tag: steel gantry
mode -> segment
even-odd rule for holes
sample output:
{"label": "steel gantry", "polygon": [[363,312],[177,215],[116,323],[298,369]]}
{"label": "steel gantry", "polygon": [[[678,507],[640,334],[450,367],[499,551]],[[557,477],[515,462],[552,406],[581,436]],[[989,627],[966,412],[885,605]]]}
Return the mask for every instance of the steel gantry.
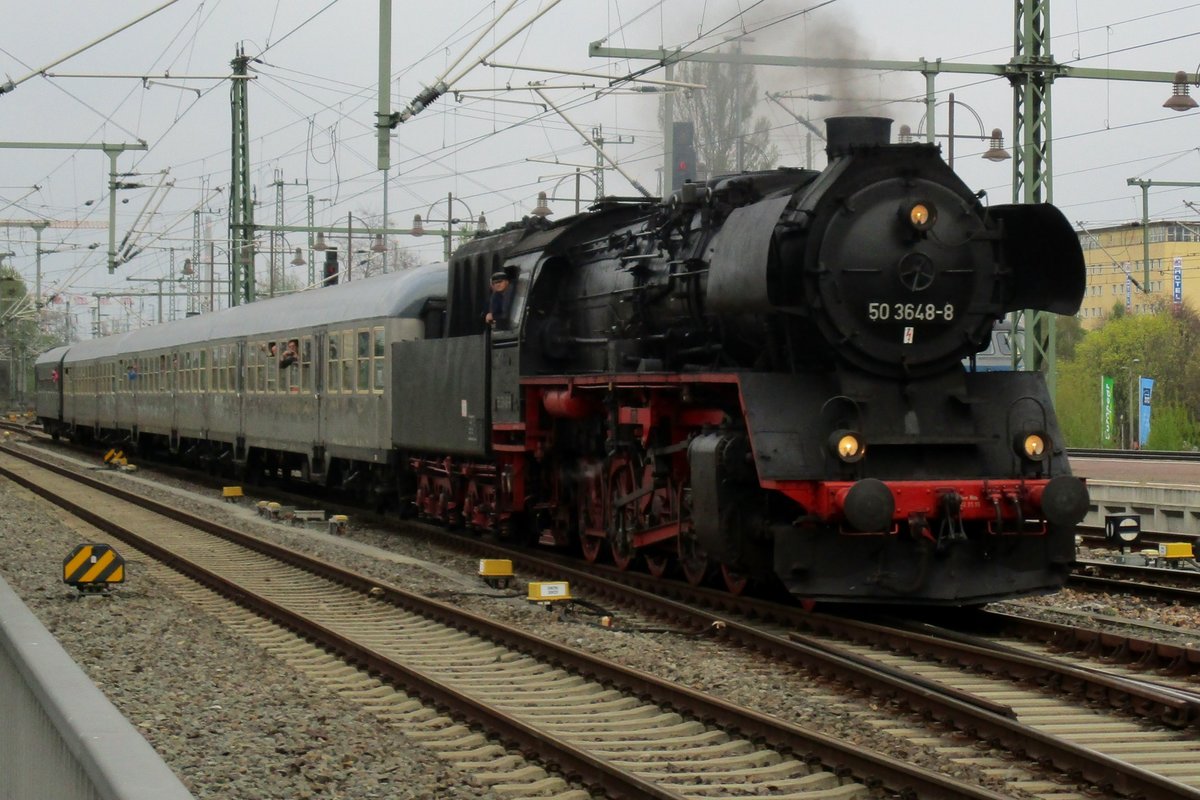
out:
{"label": "steel gantry", "polygon": [[[938,59],[909,61],[764,55],[745,52],[723,53],[677,49],[606,48],[600,40],[588,46],[591,57],[653,61],[666,68],[683,61],[714,62],[787,67],[810,67],[911,72],[919,72],[926,78],[926,141],[934,142],[935,79],[941,73],[992,75],[1006,78],[1013,87],[1014,146],[1012,198],[1015,203],[1053,202],[1051,87],[1056,79],[1070,78],[1174,84],[1177,72],[1074,67],[1057,63],[1050,51],[1050,0],[1014,0],[1014,54],[1009,62],[995,65],[948,62]],[[1025,320],[1024,367],[1031,370],[1045,370],[1052,396],[1056,386],[1054,314],[1026,311]],[[664,131],[664,139],[670,143],[670,131]]]}

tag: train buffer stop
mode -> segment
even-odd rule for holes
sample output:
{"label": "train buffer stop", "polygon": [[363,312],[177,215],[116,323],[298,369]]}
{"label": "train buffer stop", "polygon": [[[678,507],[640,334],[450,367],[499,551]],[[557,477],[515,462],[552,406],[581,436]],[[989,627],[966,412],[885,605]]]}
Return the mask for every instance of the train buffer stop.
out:
{"label": "train buffer stop", "polygon": [[109,593],[115,584],[123,583],[125,579],[124,561],[118,552],[109,545],[98,543],[87,543],[76,546],[63,561],[63,581],[77,589],[82,595],[95,595]]}

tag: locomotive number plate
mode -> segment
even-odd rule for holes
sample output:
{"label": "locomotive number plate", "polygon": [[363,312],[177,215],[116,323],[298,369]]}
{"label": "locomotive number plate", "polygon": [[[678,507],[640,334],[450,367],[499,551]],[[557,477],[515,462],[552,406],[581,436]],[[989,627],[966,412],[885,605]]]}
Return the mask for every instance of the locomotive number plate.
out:
{"label": "locomotive number plate", "polygon": [[951,321],[955,315],[955,306],[950,303],[939,305],[931,303],[894,303],[872,302],[868,304],[867,316],[869,321]]}

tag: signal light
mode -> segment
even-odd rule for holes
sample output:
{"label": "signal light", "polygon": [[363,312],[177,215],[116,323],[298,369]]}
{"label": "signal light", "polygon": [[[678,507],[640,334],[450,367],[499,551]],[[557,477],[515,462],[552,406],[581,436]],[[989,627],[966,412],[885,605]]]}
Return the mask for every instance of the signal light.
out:
{"label": "signal light", "polygon": [[325,251],[325,260],[322,273],[323,277],[322,285],[327,286],[337,285],[339,277],[339,266],[336,248],[330,248]]}
{"label": "signal light", "polygon": [[694,123],[690,122],[673,122],[672,127],[672,137],[673,155],[675,168],[671,177],[671,191],[678,191],[685,182],[696,178],[693,165],[696,161]]}

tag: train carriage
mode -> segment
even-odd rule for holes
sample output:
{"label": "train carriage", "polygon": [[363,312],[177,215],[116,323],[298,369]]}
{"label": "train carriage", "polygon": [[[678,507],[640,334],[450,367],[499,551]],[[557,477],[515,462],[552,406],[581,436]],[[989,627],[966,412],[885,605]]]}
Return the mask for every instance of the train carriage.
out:
{"label": "train carriage", "polygon": [[[395,460],[388,392],[391,366],[386,356],[388,342],[421,337],[440,327],[445,268],[435,265],[392,275],[364,279],[316,291],[288,296],[50,351],[38,360],[39,388],[37,414],[47,429],[77,437],[175,454],[188,461],[214,465],[224,462],[245,471],[264,470],[306,478],[371,479],[394,491],[394,475],[389,472]],[[281,364],[284,350],[294,339],[298,355],[294,363]],[[61,395],[44,384],[53,369],[61,375]]]}
{"label": "train carriage", "polygon": [[35,382],[35,414],[42,420],[47,432],[56,437],[60,435],[63,416],[63,386],[61,378],[63,367],[63,359],[69,348],[64,345],[52,349],[41,354],[36,358],[34,366]]}

